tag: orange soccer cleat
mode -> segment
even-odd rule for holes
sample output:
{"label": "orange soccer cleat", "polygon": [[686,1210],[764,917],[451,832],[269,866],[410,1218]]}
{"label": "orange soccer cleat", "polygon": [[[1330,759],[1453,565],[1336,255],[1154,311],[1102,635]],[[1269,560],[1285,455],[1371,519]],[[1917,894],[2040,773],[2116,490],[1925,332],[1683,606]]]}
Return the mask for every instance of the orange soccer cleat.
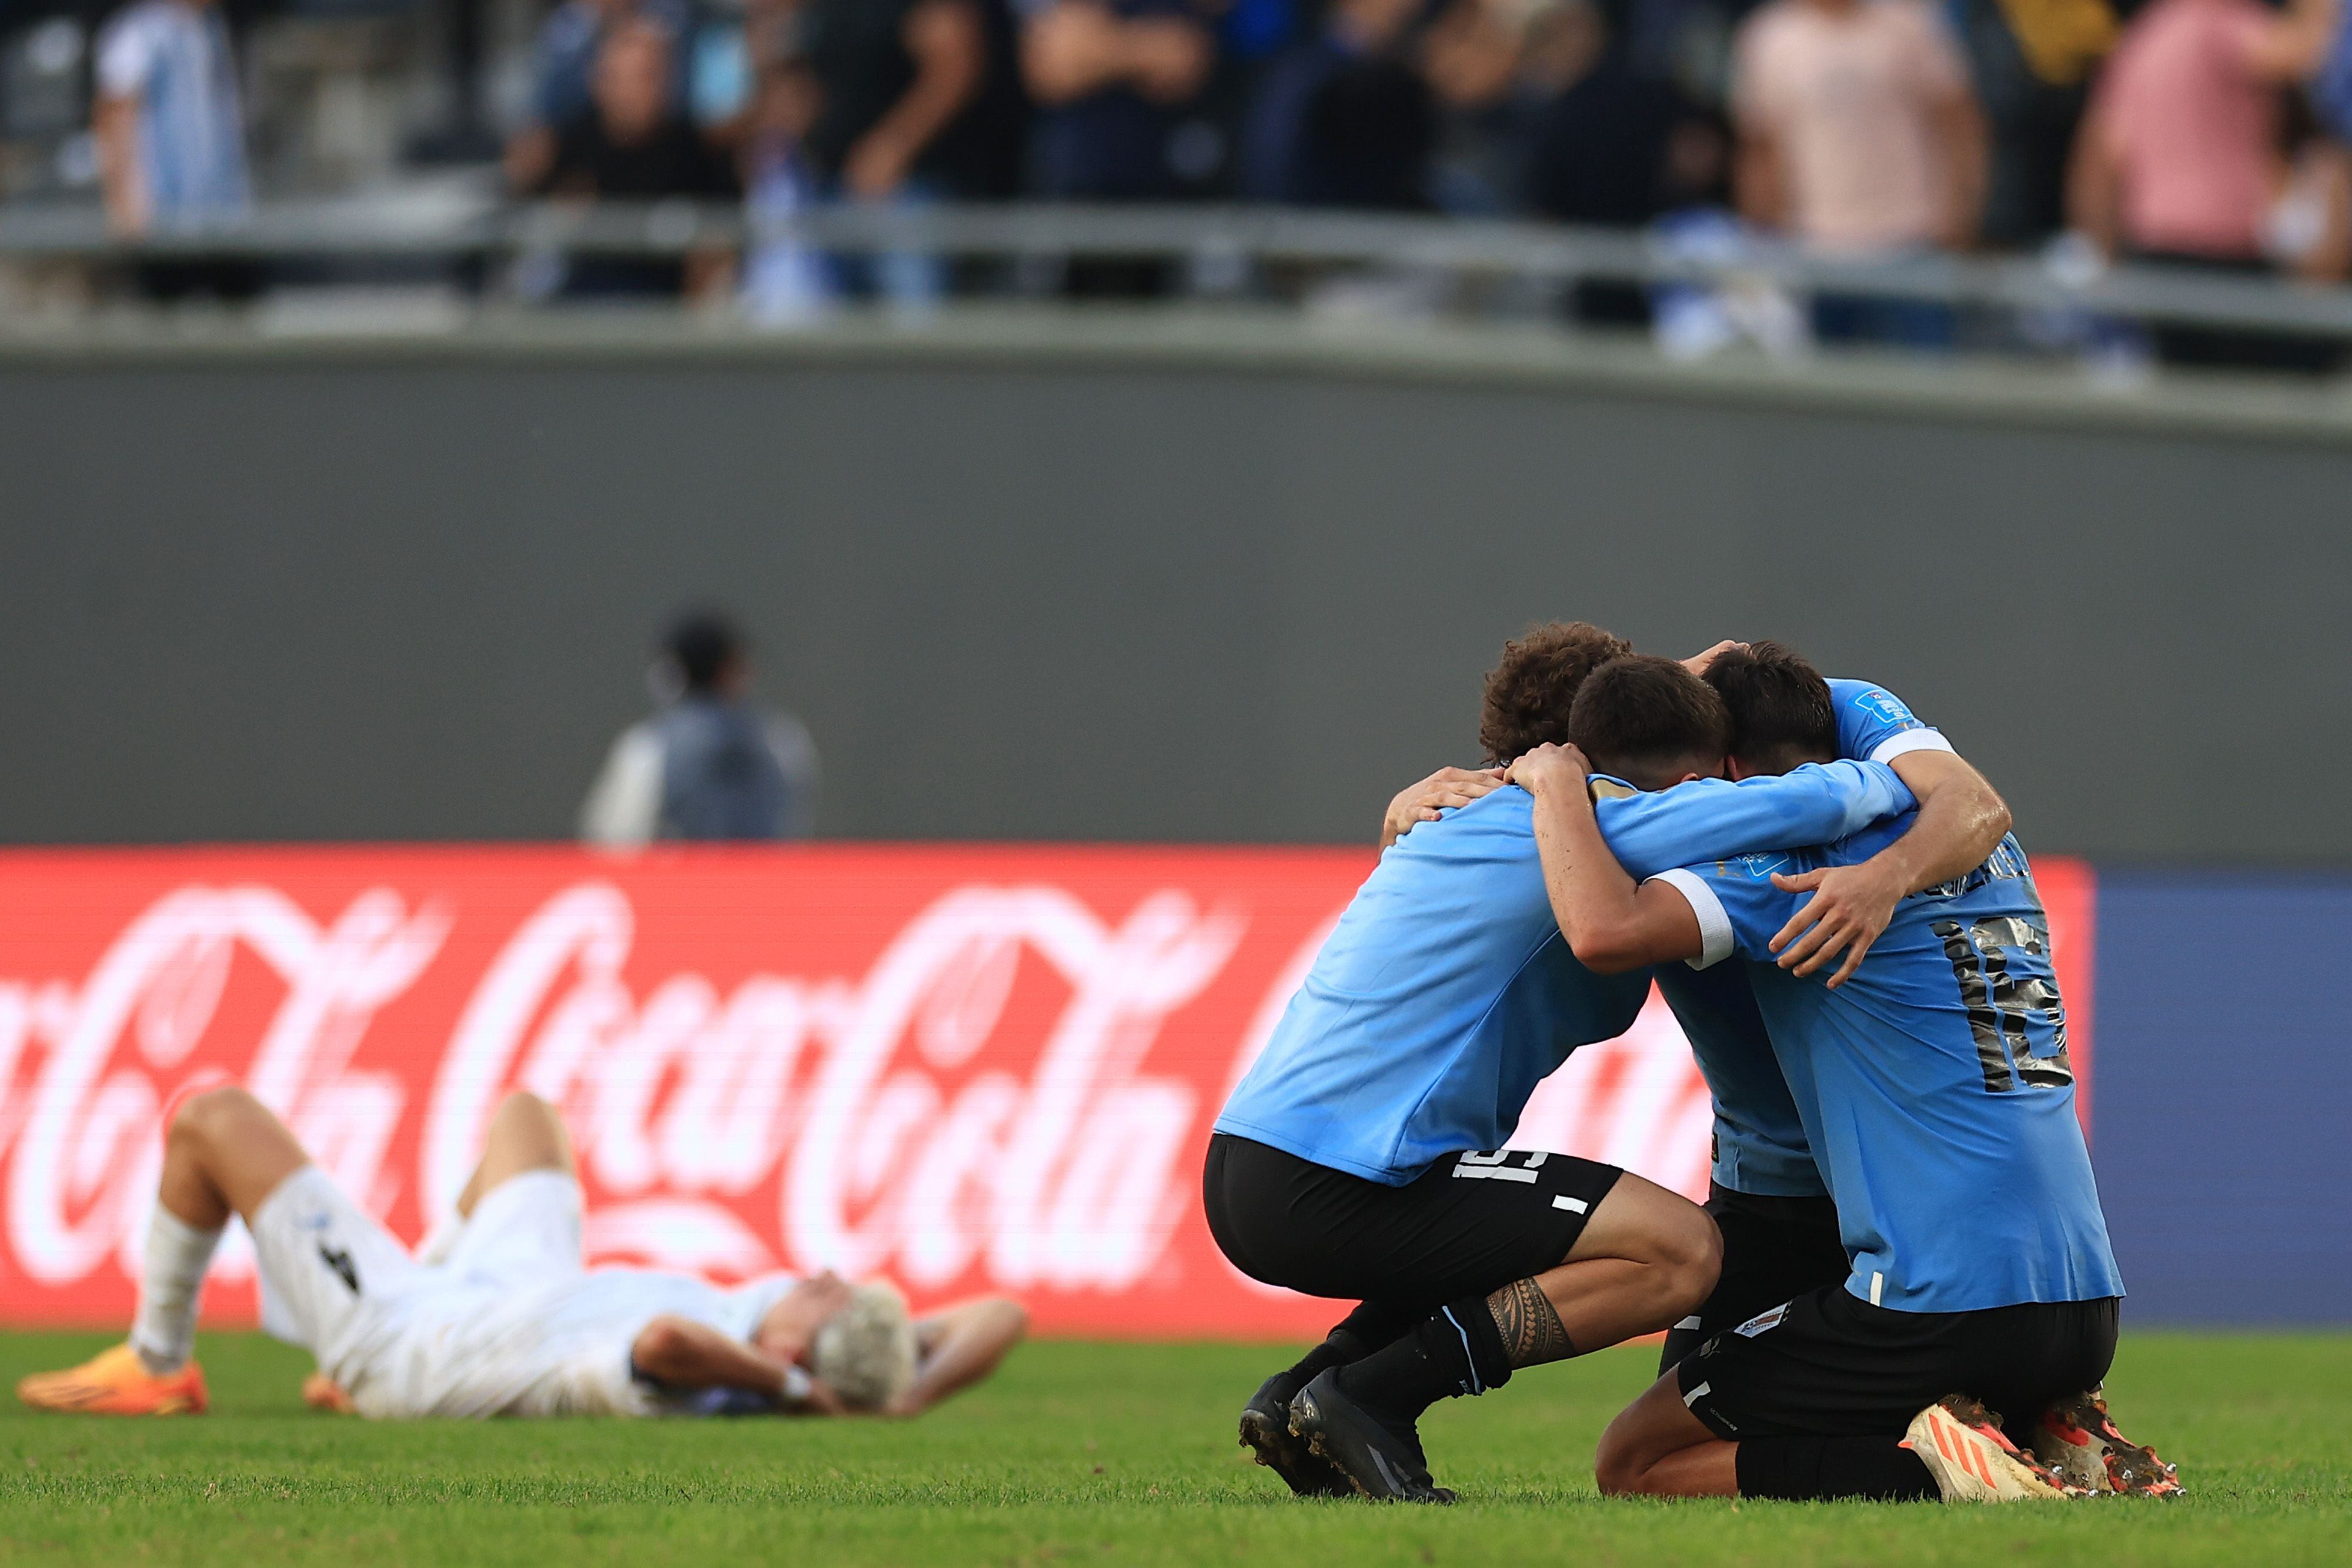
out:
{"label": "orange soccer cleat", "polygon": [[2039,1464],[2032,1454],[2020,1451],[2002,1431],[2000,1421],[1974,1398],[1957,1393],[1926,1407],[1914,1418],[1901,1445],[1913,1450],[1927,1467],[1946,1502],[1999,1502],[2082,1498],[2090,1494]]}
{"label": "orange soccer cleat", "polygon": [[61,1371],[28,1375],[18,1384],[19,1399],[36,1409],[74,1413],[161,1416],[204,1413],[209,1398],[200,1367],[192,1360],[170,1374],[151,1374],[128,1343],[110,1349],[80,1365]]}

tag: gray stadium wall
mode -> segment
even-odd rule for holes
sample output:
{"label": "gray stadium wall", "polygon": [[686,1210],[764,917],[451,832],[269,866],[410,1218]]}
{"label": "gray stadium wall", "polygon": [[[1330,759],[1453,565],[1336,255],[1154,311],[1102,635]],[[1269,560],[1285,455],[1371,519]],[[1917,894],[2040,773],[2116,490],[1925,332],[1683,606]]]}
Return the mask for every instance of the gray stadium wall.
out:
{"label": "gray stadium wall", "polygon": [[2326,791],[2250,781],[2252,762],[2324,779],[2352,765],[2352,653],[2339,604],[2351,559],[2352,421],[2250,417],[2223,395],[2179,406],[1927,374],[1664,371],[1590,350],[1550,361],[1503,344],[1442,356],[1345,351],[1267,326],[1202,350],[1141,330],[1086,340],[820,338],[805,341],[232,347],[0,353],[0,841],[505,839],[562,837],[612,735],[645,707],[645,646],[673,606],[709,599],[735,607],[759,641],[766,690],[806,716],[828,764],[824,831],[855,837],[1340,841],[1364,838],[1390,791],[1440,762],[1474,760],[1477,683],[1506,634],[1543,616],[1589,616],[1661,650],[1773,634],[1900,692],[2000,783],[2033,848],[2164,861],[2352,862],[2352,820]]}

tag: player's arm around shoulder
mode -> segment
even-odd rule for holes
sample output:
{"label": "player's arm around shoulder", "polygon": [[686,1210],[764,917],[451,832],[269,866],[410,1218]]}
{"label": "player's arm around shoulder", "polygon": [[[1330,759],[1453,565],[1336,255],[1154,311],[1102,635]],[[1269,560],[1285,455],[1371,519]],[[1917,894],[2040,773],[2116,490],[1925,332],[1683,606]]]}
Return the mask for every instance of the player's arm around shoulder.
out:
{"label": "player's arm around shoulder", "polygon": [[1574,747],[1546,745],[1512,763],[1507,778],[1534,796],[1533,821],[1549,896],[1560,929],[1580,962],[1597,973],[1621,973],[1663,961],[1700,957],[1706,946],[1697,915],[1686,896],[1666,879],[1637,884],[1613,856],[1600,831],[1590,794],[1590,765]]}

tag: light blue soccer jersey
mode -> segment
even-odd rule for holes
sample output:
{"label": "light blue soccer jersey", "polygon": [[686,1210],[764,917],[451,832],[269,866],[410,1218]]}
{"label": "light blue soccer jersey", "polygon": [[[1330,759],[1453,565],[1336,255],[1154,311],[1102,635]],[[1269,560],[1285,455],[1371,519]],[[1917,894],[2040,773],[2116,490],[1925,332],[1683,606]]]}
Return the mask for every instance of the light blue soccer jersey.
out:
{"label": "light blue soccer jersey", "polygon": [[[1616,1037],[1631,1026],[1647,994],[1649,973],[1598,977],[1577,962],[1556,925],[1534,840],[1531,795],[1509,785],[1408,834],[1387,850],[1319,952],[1307,977],[1216,1123],[1216,1130],[1262,1142],[1318,1164],[1391,1185],[1407,1184],[1446,1153],[1499,1147],[1510,1134],[1532,1090],[1579,1046]],[[1710,779],[1597,802],[1597,818],[1613,850],[1637,875],[1738,851],[1804,842],[1815,829],[1838,836],[1914,804],[1908,792],[1884,765],[1843,761],[1739,783]]]}
{"label": "light blue soccer jersey", "polygon": [[[1716,1112],[1711,1173],[1716,1185],[1745,1195],[1817,1197],[1829,1190],[1813,1160],[1793,1098],[1775,1060],[1744,968],[1737,966],[1699,972],[1674,964],[1654,971],[1659,989],[1676,1017],[1713,1098]],[[1941,733],[1923,724],[1899,698],[1882,687],[1855,680],[1829,681],[1841,758],[1883,762],[1912,751],[1952,749]]]}
{"label": "light blue soccer jersey", "polygon": [[1912,825],[1908,814],[1822,848],[1715,861],[1664,874],[1692,902],[1704,938],[1703,966],[1741,956],[1810,1144],[1835,1198],[1856,1297],[1890,1308],[1920,1312],[1974,1311],[2021,1302],[2093,1300],[2122,1293],[2075,1106],[2063,1009],[2051,962],[2047,923],[2023,852],[2009,838],[1978,872],[1906,899],[1853,977],[1833,992],[1822,974],[1798,978],[1772,965],[1766,944],[1805,896],[1776,890],[1770,875],[1866,861]]}

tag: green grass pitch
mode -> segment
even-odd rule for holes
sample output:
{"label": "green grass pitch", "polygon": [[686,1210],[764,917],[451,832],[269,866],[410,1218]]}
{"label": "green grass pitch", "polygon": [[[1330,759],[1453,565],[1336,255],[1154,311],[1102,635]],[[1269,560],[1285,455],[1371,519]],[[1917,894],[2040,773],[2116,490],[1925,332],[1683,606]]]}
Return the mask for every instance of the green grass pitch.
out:
{"label": "green grass pitch", "polygon": [[[1293,1500],[1233,1443],[1240,1399],[1286,1353],[1265,1347],[1044,1343],[1023,1348],[997,1383],[914,1423],[828,1422],[369,1424],[306,1413],[296,1395],[305,1359],[254,1335],[209,1336],[200,1344],[217,1403],[207,1417],[147,1422],[36,1416],[9,1400],[0,1420],[0,1561],[175,1563],[2352,1563],[2352,1336],[2132,1334],[2110,1384],[2122,1421],[2179,1463],[2192,1496],[2168,1503],[2105,1502],[1965,1510],[1929,1506],[1604,1503],[1591,1487],[1592,1445],[1609,1416],[1645,1384],[1654,1352],[1632,1348],[1524,1375],[1495,1396],[1441,1406],[1423,1428],[1439,1476],[1464,1495],[1451,1511]],[[90,1334],[0,1337],[0,1376],[63,1364],[104,1343]]]}

